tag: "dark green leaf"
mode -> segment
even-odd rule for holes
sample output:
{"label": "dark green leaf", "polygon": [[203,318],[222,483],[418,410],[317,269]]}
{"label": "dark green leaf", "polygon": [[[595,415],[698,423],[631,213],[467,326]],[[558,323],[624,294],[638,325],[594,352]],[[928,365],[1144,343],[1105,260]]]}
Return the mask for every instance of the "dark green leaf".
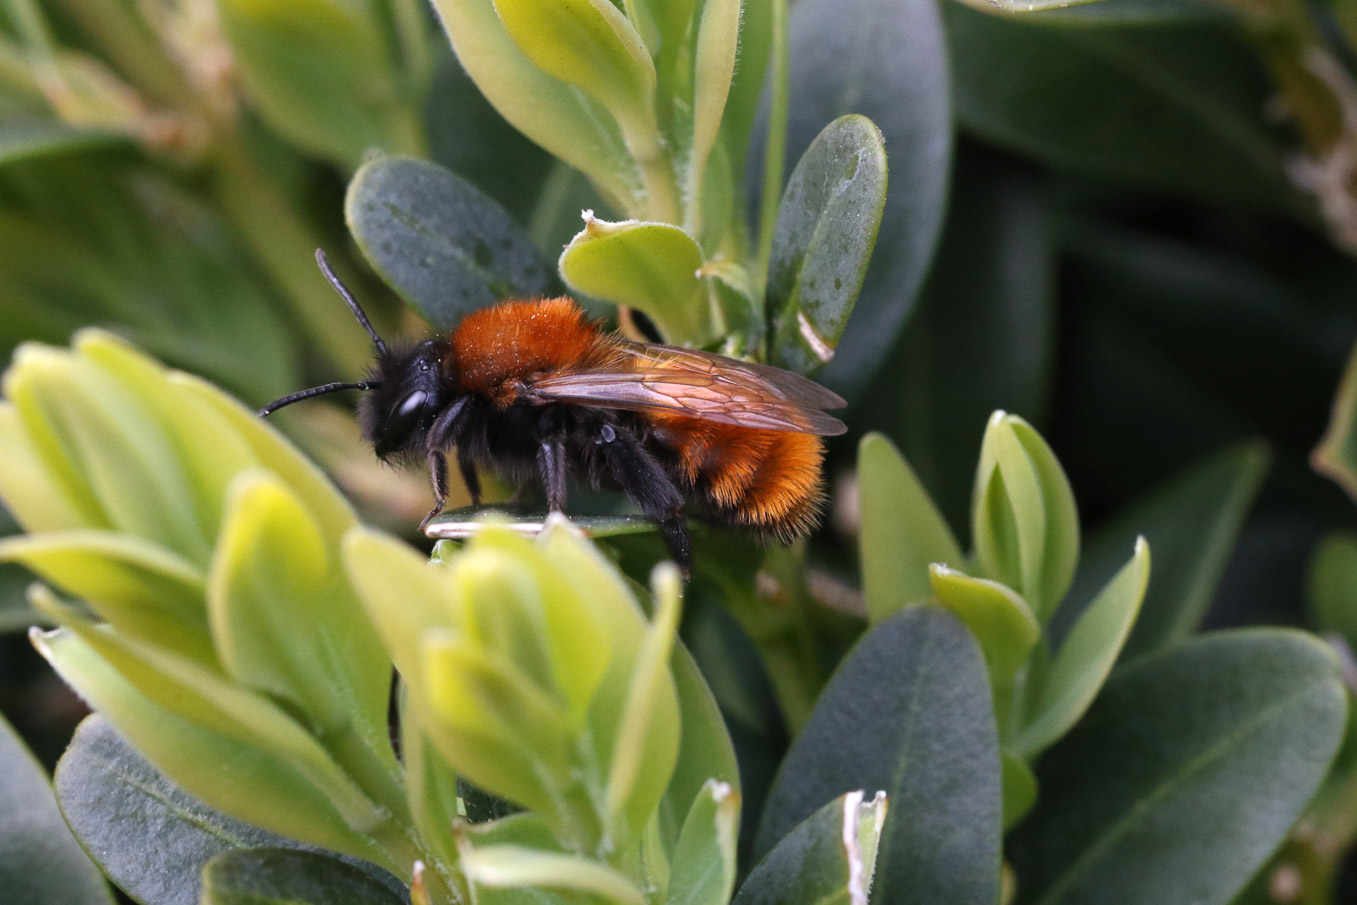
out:
{"label": "dark green leaf", "polygon": [[1008,850],[1018,877],[1020,903],[1106,903],[1110,905],[1158,905],[1189,900],[1198,905],[1222,905],[1230,900],[1283,838],[1322,779],[1342,737],[1347,703],[1332,653],[1311,637],[1290,631],[1258,630],[1214,634],[1140,661],[1112,678],[1083,721],[1042,759],[1038,773],[1041,795],[1036,807],[1011,838]]}
{"label": "dark green leaf", "polygon": [[365,257],[389,285],[438,329],[448,329],[467,313],[506,297],[543,295],[554,286],[552,272],[527,235],[516,226],[500,206],[453,173],[433,163],[404,157],[383,157],[363,165],[350,184],[345,204],[348,224]]}
{"label": "dark green leaf", "polygon": [[825,383],[851,398],[861,391],[890,348],[913,305],[934,251],[943,219],[952,144],[947,51],[936,0],[802,0],[792,7],[790,19],[790,105],[787,157],[795,160],[830,121],[843,114],[860,113],[871,119],[884,136],[891,167],[891,184],[878,238],[878,249],[835,359],[821,375]]}
{"label": "dark green leaf", "polygon": [[110,878],[141,905],[198,905],[201,874],[204,865],[217,854],[234,849],[293,845],[288,840],[221,814],[186,794],[131,748],[115,730],[99,716],[91,716],[82,723],[56,772],[56,793],[63,813],[83,847],[94,855]]}
{"label": "dark green leaf", "polygon": [[1333,533],[1323,538],[1314,553],[1310,565],[1308,580],[1308,593],[1311,613],[1319,631],[1338,633],[1351,648],[1357,647],[1357,535],[1349,531]]}
{"label": "dark green leaf", "polygon": [[[825,805],[791,830],[751,872],[734,899],[734,905],[866,905],[868,892],[873,888],[873,866],[880,854],[882,818],[889,813],[887,801],[880,795],[873,798],[857,791],[839,797]],[[888,901],[881,893],[875,901]]]}
{"label": "dark green leaf", "polygon": [[402,905],[410,900],[364,870],[329,854],[294,849],[254,848],[222,852],[209,861],[202,873],[203,890],[200,905],[351,905]]}
{"label": "dark green leaf", "polygon": [[1210,604],[1268,464],[1269,455],[1263,444],[1254,442],[1231,447],[1173,477],[1105,525],[1086,546],[1068,601],[1076,605],[1064,607],[1056,620],[1067,627],[1121,562],[1137,536],[1144,535],[1155,555],[1153,573],[1142,608],[1122,656],[1129,657],[1147,653],[1181,640],[1198,627]]}
{"label": "dark green leaf", "polygon": [[1269,132],[1260,113],[1272,89],[1255,54],[1226,29],[1199,25],[1172,27],[1065,27],[1065,17],[1001,17],[951,1],[943,5],[952,55],[958,123],[985,139],[1063,168],[1128,183],[1292,211],[1304,209],[1282,166],[1285,143]]}
{"label": "dark green leaf", "polygon": [[787,184],[778,211],[768,276],[768,302],[772,339],[771,362],[803,374],[817,369],[832,358],[858,297],[876,239],[886,198],[887,170],[882,134],[865,116],[845,115],[826,126],[800,159]]}
{"label": "dark green leaf", "polygon": [[58,808],[45,772],[8,723],[0,718],[0,885],[6,901],[17,903],[51,902],[66,905],[111,905],[113,900],[100,873],[74,839]]}
{"label": "dark green leaf", "polygon": [[978,647],[960,620],[939,606],[923,605],[902,610],[872,628],[849,654],[830,681],[778,773],[759,831],[755,855],[767,852],[796,825],[836,796],[853,789],[885,790],[890,806],[880,842],[873,899],[879,903],[990,905],[998,899],[1002,805],[999,755],[987,673]]}
{"label": "dark green leaf", "polygon": [[13,119],[0,125],[0,165],[42,156],[112,146],[128,142],[126,137],[116,133],[77,127],[56,121]]}

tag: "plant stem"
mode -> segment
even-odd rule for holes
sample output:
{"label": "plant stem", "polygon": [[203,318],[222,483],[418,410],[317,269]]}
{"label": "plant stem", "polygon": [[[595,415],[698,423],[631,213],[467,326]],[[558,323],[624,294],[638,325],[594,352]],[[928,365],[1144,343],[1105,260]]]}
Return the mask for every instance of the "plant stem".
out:
{"label": "plant stem", "polygon": [[780,201],[785,161],[789,103],[787,12],[787,0],[772,0],[771,26],[770,93],[771,97],[769,123],[764,159],[763,182],[760,208],[758,261],[753,275],[758,287],[757,297],[762,297],[766,288],[768,267],[770,263],[774,230]]}

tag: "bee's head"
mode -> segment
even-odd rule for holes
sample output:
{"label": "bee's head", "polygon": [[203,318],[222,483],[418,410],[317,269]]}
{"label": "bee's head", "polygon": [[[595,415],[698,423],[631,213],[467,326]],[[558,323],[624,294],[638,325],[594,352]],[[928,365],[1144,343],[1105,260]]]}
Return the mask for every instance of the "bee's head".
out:
{"label": "bee's head", "polygon": [[361,325],[372,338],[377,356],[375,365],[366,380],[358,382],[335,382],[289,394],[266,405],[259,413],[264,416],[295,402],[347,389],[368,390],[360,405],[364,436],[373,446],[379,457],[386,459],[406,451],[419,449],[439,412],[449,401],[440,378],[440,364],[448,345],[446,340],[432,339],[410,347],[390,349],[373,328],[361,307],[350,292],[334,274],[323,251],[317,249],[316,260],[325,277],[348,305]]}
{"label": "bee's head", "polygon": [[407,451],[421,452],[425,438],[436,417],[449,401],[440,376],[442,358],[446,350],[446,340],[431,339],[409,348],[384,348],[379,350],[377,361],[367,383],[371,389],[361,398],[359,411],[365,439],[372,444],[378,456],[387,459]]}

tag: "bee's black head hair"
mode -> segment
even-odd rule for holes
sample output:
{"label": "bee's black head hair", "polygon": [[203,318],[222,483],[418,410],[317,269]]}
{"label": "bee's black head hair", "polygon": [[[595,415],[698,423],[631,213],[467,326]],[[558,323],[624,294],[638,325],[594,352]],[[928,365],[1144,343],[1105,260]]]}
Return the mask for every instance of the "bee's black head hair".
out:
{"label": "bee's black head hair", "polygon": [[443,339],[430,339],[413,346],[381,348],[367,383],[373,388],[361,397],[359,409],[364,438],[372,444],[378,456],[385,460],[398,457],[405,452],[422,454],[424,441],[433,422],[448,400],[441,376],[442,360],[449,344]]}

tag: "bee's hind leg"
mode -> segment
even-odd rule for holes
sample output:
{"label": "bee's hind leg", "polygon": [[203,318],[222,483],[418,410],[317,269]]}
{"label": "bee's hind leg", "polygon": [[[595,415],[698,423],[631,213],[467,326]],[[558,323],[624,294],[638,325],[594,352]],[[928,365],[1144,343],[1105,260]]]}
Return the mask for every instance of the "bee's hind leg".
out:
{"label": "bee's hind leg", "polygon": [[693,556],[690,538],[681,511],[684,501],[683,494],[661,464],[630,431],[619,425],[604,424],[599,430],[596,440],[606,467],[626,495],[631,498],[648,518],[658,523],[668,553],[686,577],[692,576]]}
{"label": "bee's hind leg", "polygon": [[457,451],[457,459],[460,473],[464,484],[467,490],[472,506],[479,506],[481,502],[481,487],[474,462],[461,446]]}

